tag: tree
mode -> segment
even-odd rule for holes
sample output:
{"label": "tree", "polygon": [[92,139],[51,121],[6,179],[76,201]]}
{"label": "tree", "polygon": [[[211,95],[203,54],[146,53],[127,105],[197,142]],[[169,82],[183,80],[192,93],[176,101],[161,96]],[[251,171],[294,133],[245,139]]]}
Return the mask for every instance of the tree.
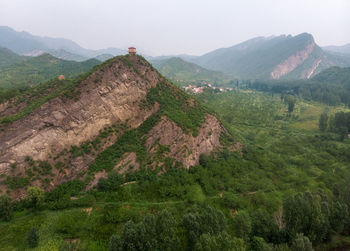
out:
{"label": "tree", "polygon": [[135,223],[131,220],[127,222],[124,228],[122,236],[123,242],[123,250],[128,251],[138,250],[136,248],[136,244],[138,237],[137,230],[136,232],[136,227]]}
{"label": "tree", "polygon": [[312,244],[309,239],[309,238],[305,236],[301,233],[300,233],[296,235],[296,237],[293,242],[291,246],[291,251],[313,251]]}
{"label": "tree", "polygon": [[204,234],[202,235],[201,236],[199,240],[196,244],[194,250],[197,251],[218,251],[216,250],[225,251],[243,251],[247,250],[245,248],[244,241],[241,239],[236,238],[228,235],[226,232],[223,232],[217,235]]}
{"label": "tree", "polygon": [[176,250],[176,246],[178,245],[176,235],[175,235],[177,227],[177,222],[173,215],[168,211],[169,210],[163,209],[159,214],[156,221],[156,233],[158,242],[158,246],[159,250]]}
{"label": "tree", "polygon": [[13,210],[11,202],[9,197],[5,195],[1,196],[0,197],[0,220],[9,221],[12,217],[12,212]]}
{"label": "tree", "polygon": [[328,126],[328,117],[327,113],[323,113],[320,115],[319,124],[319,129],[323,132],[325,132],[327,130]]}
{"label": "tree", "polygon": [[109,242],[108,251],[121,251],[122,249],[122,242],[119,236],[115,235],[112,235]]}
{"label": "tree", "polygon": [[44,192],[41,188],[37,187],[33,186],[35,187],[29,187],[27,190],[27,196],[26,198],[31,205],[35,208],[36,208],[40,205],[44,198]]}
{"label": "tree", "polygon": [[293,98],[289,98],[288,101],[288,113],[290,114],[294,111],[295,103],[295,99]]}
{"label": "tree", "polygon": [[29,247],[33,248],[38,246],[39,240],[39,236],[38,232],[36,228],[32,227],[28,233],[27,240],[27,244],[28,242]]}
{"label": "tree", "polygon": [[236,236],[245,240],[248,240],[252,229],[250,216],[249,215],[248,213],[244,211],[241,211],[234,217],[233,222],[234,230],[236,234]]}

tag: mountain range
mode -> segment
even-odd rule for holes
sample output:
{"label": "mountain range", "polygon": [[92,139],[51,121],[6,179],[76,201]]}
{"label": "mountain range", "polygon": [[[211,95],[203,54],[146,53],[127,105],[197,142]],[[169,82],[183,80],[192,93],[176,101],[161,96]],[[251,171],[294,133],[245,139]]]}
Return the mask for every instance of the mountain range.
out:
{"label": "mountain range", "polygon": [[58,38],[42,37],[33,35],[27,32],[18,32],[9,27],[5,26],[0,26],[0,46],[7,48],[18,54],[22,55],[31,56],[36,56],[46,52],[56,57],[61,58],[66,60],[83,61],[92,58],[96,57],[103,54],[109,54],[113,56],[125,54],[127,50],[123,50],[116,48],[109,48],[105,49],[95,50],[86,49],[80,46],[76,43],[70,40],[62,38]]}
{"label": "mountain range", "polygon": [[315,43],[313,36],[307,33],[303,33],[296,36],[284,35],[273,37],[258,37],[228,48],[222,48],[192,59],[190,61],[208,69],[220,71],[230,75],[244,79],[278,79],[282,78],[287,79],[307,79],[327,68],[334,66],[339,66],[343,67],[350,66],[350,56],[344,55],[337,55],[325,51]]}

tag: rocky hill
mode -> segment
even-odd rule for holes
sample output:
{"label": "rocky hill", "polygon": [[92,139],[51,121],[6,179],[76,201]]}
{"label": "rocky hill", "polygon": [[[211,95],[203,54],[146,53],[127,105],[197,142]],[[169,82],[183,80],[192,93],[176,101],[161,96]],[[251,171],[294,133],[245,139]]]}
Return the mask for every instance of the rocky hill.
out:
{"label": "rocky hill", "polygon": [[159,168],[160,173],[166,167],[182,165],[188,168],[198,163],[200,154],[209,154],[222,148],[221,137],[227,138],[226,131],[214,115],[209,112],[196,101],[166,80],[145,60],[141,57],[120,56],[109,60],[74,81],[63,80],[48,84],[45,90],[34,88],[31,92],[0,105],[0,175],[1,191],[10,193],[11,197],[22,198],[26,186],[33,184],[49,190],[58,184],[78,177],[92,187],[100,177],[106,177],[108,171],[115,169],[121,172],[137,168]]}
{"label": "rocky hill", "polygon": [[228,48],[219,49],[192,60],[191,61],[209,69],[221,71],[225,73],[245,79],[279,79],[283,78],[290,79],[307,79],[315,75],[323,70],[332,66],[339,66],[343,67],[350,66],[350,57],[346,56],[333,54],[323,51],[315,42],[311,34],[304,33],[296,36],[286,35],[274,37],[258,37]]}

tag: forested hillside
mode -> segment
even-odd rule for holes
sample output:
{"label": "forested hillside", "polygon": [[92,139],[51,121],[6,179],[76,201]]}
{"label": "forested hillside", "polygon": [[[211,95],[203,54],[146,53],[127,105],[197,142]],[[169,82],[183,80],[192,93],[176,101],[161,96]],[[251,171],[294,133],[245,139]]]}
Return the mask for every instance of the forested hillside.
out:
{"label": "forested hillside", "polygon": [[245,82],[246,85],[257,90],[266,91],[274,93],[281,93],[297,95],[307,100],[313,100],[331,105],[345,104],[346,106],[350,106],[350,68],[331,67],[314,76],[312,79],[303,81],[301,80],[292,80],[288,81],[284,80],[276,81],[263,81],[259,80],[251,82]]}
{"label": "forested hillside", "polygon": [[67,78],[77,77],[76,76],[89,70],[94,66],[100,63],[100,61],[93,59],[81,62],[68,61],[59,59],[54,57],[49,54],[43,54],[37,57],[28,57],[20,56],[6,49],[0,49],[0,89],[25,89],[58,77],[59,75],[63,75]]}

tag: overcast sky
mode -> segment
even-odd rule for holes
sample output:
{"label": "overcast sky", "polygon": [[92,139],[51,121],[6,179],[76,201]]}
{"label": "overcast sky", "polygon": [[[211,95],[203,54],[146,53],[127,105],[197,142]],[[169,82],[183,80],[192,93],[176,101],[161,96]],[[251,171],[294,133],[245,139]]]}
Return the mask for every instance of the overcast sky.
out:
{"label": "overcast sky", "polygon": [[126,48],[131,45],[141,48],[146,52],[153,55],[176,54],[184,53],[198,55],[222,47],[228,47],[253,37],[286,34],[295,35],[304,32],[312,33],[318,45],[342,45],[350,42],[350,0],[0,0],[0,25],[10,26],[18,31],[27,31],[35,35],[68,38],[89,49],[98,49],[108,47]]}

